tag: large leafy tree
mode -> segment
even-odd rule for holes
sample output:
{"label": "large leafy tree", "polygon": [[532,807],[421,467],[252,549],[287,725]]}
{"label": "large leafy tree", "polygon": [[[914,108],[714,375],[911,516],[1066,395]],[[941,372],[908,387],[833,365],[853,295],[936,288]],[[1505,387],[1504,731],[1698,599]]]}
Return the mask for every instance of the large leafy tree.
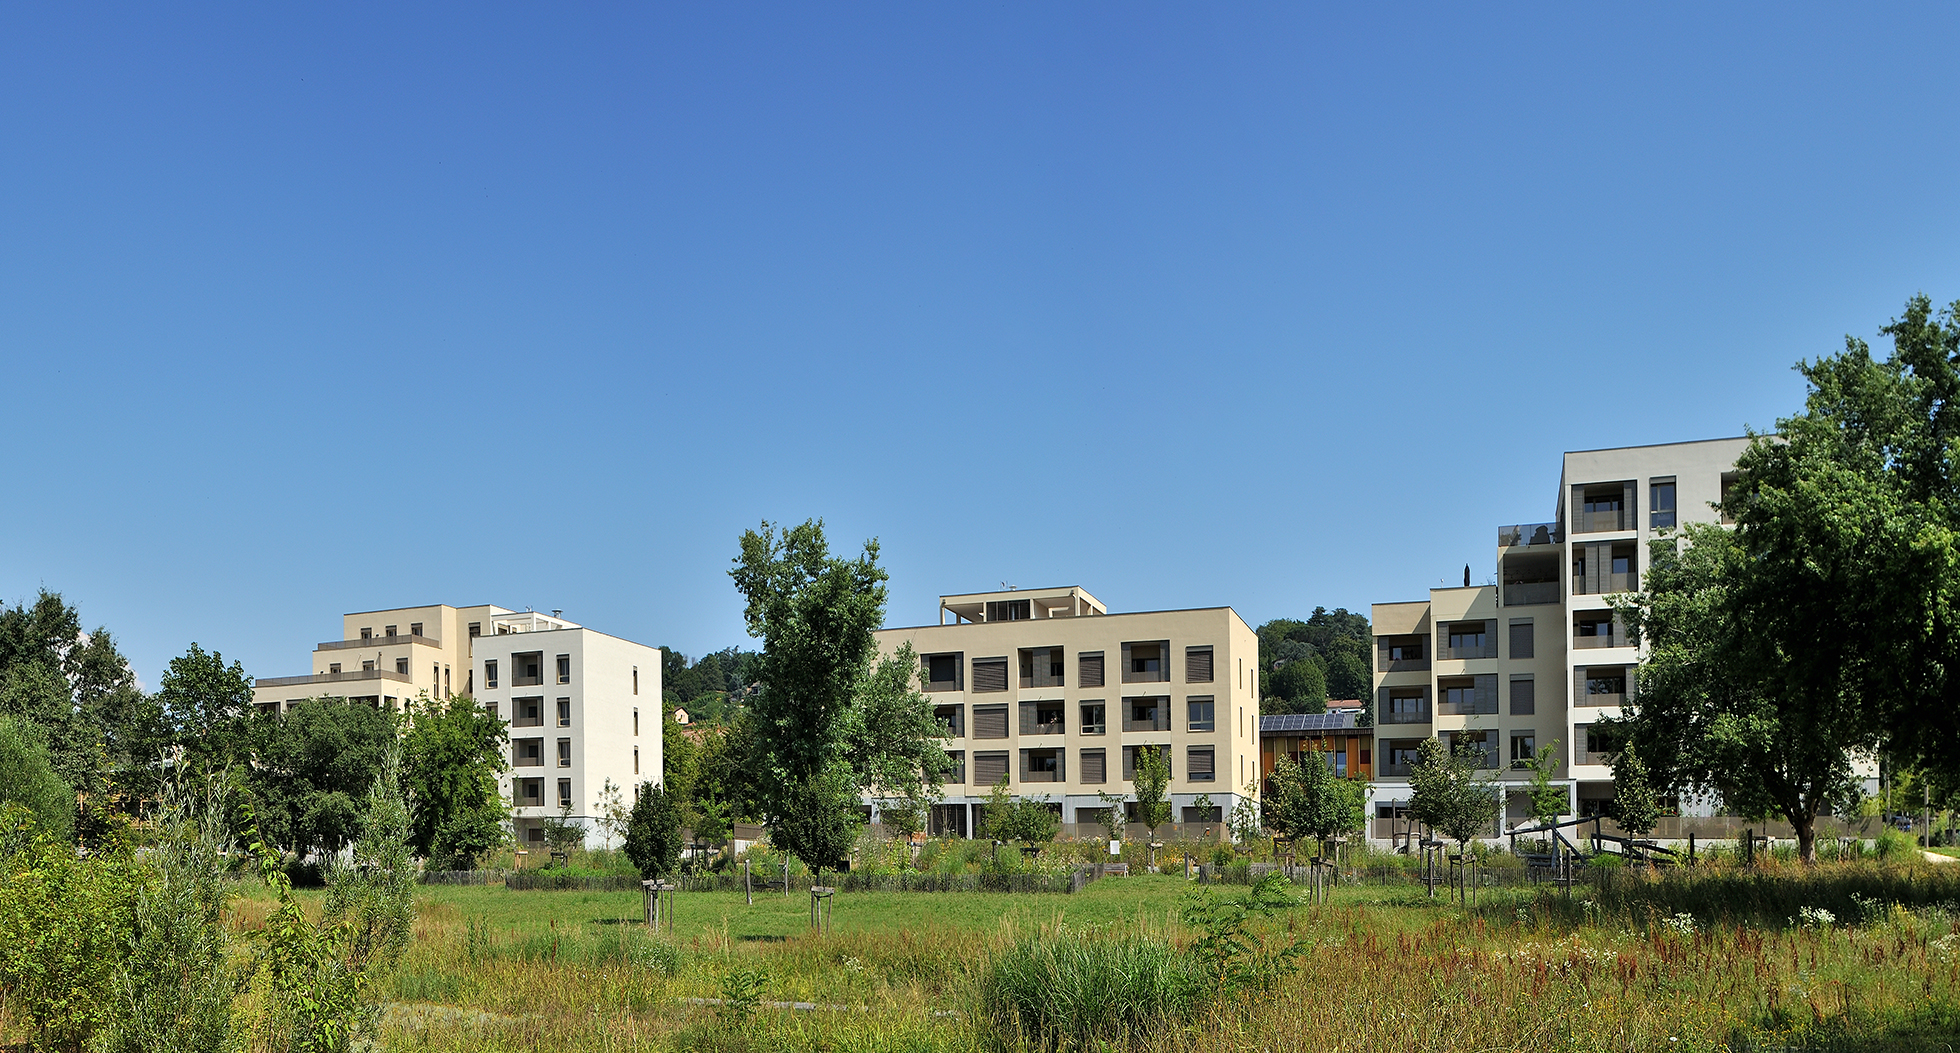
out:
{"label": "large leafy tree", "polygon": [[1410,773],[1411,794],[1409,810],[1412,817],[1458,843],[1459,851],[1472,839],[1487,834],[1498,815],[1499,799],[1489,779],[1481,775],[1484,753],[1475,745],[1463,740],[1453,750],[1440,739],[1428,738],[1419,745],[1417,760]]}
{"label": "large leafy tree", "polygon": [[60,775],[77,789],[92,796],[112,789],[141,794],[153,788],[155,760],[169,737],[160,708],[136,686],[134,675],[106,628],[84,633],[79,611],[59,595],[43,589],[33,603],[10,608],[0,603],[0,713],[13,716],[37,728]]}
{"label": "large leafy tree", "polygon": [[624,849],[626,856],[645,878],[658,878],[678,870],[681,848],[681,817],[674,798],[662,787],[644,780],[635,792],[635,800],[628,819]]}
{"label": "large leafy tree", "polygon": [[498,788],[498,776],[506,767],[507,723],[468,696],[450,696],[441,701],[419,700],[401,747],[403,785],[411,810],[409,842],[416,853],[428,858],[432,869],[472,870],[478,857],[503,842],[506,813]]}
{"label": "large leafy tree", "polygon": [[936,787],[947,763],[940,745],[941,731],[917,685],[918,662],[910,653],[879,660],[872,634],[884,618],[887,573],[877,564],[878,544],[870,540],[856,559],[832,557],[820,520],[778,530],[766,521],[759,530],[745,532],[731,576],[748,601],[745,611],[749,632],[764,642],[755,670],[759,684],[739,732],[751,803],[772,830],[772,839],[817,872],[834,865],[856,837],[861,796],[875,788],[886,795],[924,793]]}
{"label": "large leafy tree", "polygon": [[1659,787],[1713,789],[1742,814],[1784,816],[1795,828],[1803,858],[1814,860],[1816,815],[1854,796],[1853,751],[1886,752],[1950,772],[1960,768],[1960,618],[1960,477],[1955,445],[1960,443],[1960,304],[1938,312],[1920,295],[1883,332],[1894,340],[1893,354],[1877,363],[1863,341],[1848,337],[1843,353],[1797,366],[1810,385],[1805,408],[1750,444],[1721,503],[1734,531],[1707,524],[1687,526],[1674,541],[1657,544],[1647,592],[1621,604],[1624,616],[1650,649],[1625,732]]}
{"label": "large leafy tree", "polygon": [[249,726],[251,761],[245,782],[262,835],[270,843],[304,857],[314,853],[336,853],[353,839],[359,828],[368,791],[386,753],[396,742],[395,714],[340,698],[300,701],[283,717],[268,715],[255,718]]}
{"label": "large leafy tree", "polygon": [[1365,822],[1366,786],[1358,780],[1339,777],[1316,744],[1298,763],[1285,756],[1277,761],[1270,779],[1270,789],[1263,801],[1265,826],[1278,836],[1291,841],[1310,839],[1323,842],[1362,828]]}
{"label": "large leafy tree", "polygon": [[[1344,609],[1317,607],[1307,620],[1277,618],[1258,627],[1262,705],[1264,712],[1303,712],[1312,710],[1324,699],[1363,699],[1365,707],[1371,697],[1374,641],[1367,617]],[[1312,661],[1319,684],[1300,683],[1298,679],[1308,676],[1303,668],[1295,669],[1288,680],[1279,676],[1303,661]]]}
{"label": "large leafy tree", "polygon": [[38,832],[65,841],[71,832],[76,802],[73,788],[59,776],[35,728],[15,718],[0,715],[0,805],[18,804],[32,813]]}
{"label": "large leafy tree", "polygon": [[154,697],[179,735],[184,763],[195,769],[219,770],[242,760],[249,742],[248,728],[252,720],[253,682],[236,660],[227,666],[220,652],[205,652],[195,641],[184,655],[171,659]]}

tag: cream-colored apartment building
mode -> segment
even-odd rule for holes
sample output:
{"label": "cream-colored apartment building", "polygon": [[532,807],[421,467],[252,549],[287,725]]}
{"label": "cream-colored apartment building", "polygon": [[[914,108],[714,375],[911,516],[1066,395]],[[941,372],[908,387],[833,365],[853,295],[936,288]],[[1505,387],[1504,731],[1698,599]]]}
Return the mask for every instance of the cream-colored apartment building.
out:
{"label": "cream-colored apartment building", "polygon": [[518,612],[490,605],[460,608],[439,605],[348,614],[343,617],[343,639],[316,644],[312,675],[259,679],[254,700],[261,713],[282,713],[306,698],[336,698],[401,711],[413,700],[467,693],[509,724],[511,768],[499,780],[520,846],[543,842],[543,819],[570,811],[594,839],[606,781],[620,788],[627,801],[640,781],[662,782],[661,650],[593,631],[552,613]]}
{"label": "cream-colored apartment building", "polygon": [[931,821],[933,832],[972,837],[989,793],[1003,776],[1016,796],[1047,801],[1059,811],[1067,833],[1086,833],[1102,814],[1104,792],[1130,802],[1137,747],[1151,746],[1169,750],[1173,820],[1221,829],[1221,820],[1257,784],[1258,772],[1257,639],[1252,629],[1229,607],[1114,614],[1080,586],[941,596],[938,625],[882,629],[875,636],[885,655],[909,642],[920,658],[928,695],[947,733],[946,748],[956,764]]}
{"label": "cream-colored apartment building", "polygon": [[1498,528],[1495,583],[1431,589],[1425,601],[1374,604],[1376,717],[1375,837],[1386,837],[1408,800],[1408,771],[1420,740],[1434,736],[1476,744],[1506,793],[1505,826],[1528,815],[1522,787],[1529,781],[1521,763],[1544,744],[1557,743],[1558,778],[1570,787],[1579,815],[1595,814],[1614,797],[1607,747],[1591,726],[1636,692],[1639,651],[1609,608],[1609,594],[1637,591],[1648,561],[1648,542],[1662,532],[1692,521],[1717,521],[1717,503],[1748,440],[1736,438],[1566,453],[1552,521]]}

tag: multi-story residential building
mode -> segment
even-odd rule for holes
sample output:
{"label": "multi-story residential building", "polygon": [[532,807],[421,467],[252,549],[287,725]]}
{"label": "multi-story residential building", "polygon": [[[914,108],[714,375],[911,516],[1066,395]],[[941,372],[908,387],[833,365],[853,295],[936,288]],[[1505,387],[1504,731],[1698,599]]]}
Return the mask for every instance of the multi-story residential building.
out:
{"label": "multi-story residential building", "polygon": [[1494,583],[1431,589],[1427,600],[1373,605],[1376,640],[1376,837],[1382,837],[1408,800],[1408,774],[1420,741],[1430,737],[1475,744],[1506,793],[1506,824],[1526,817],[1524,762],[1546,743],[1557,743],[1558,778],[1570,786],[1579,815],[1594,814],[1610,806],[1613,794],[1609,744],[1592,727],[1602,713],[1614,713],[1636,690],[1639,651],[1611,610],[1607,596],[1637,590],[1648,559],[1648,542],[1660,533],[1693,521],[1717,522],[1715,510],[1747,438],[1566,453],[1552,522],[1499,527]]}
{"label": "multi-story residential building", "polygon": [[415,698],[468,694],[509,724],[511,770],[499,779],[520,844],[543,841],[543,819],[569,810],[590,834],[603,811],[600,795],[609,780],[628,801],[641,781],[662,781],[661,650],[603,634],[551,614],[512,611],[489,605],[461,608],[440,605],[344,615],[344,639],[316,646],[313,675],[260,679],[255,686],[255,701],[262,712],[280,713],[304,698],[338,698],[402,711]]}
{"label": "multi-story residential building", "polygon": [[1257,638],[1250,627],[1229,607],[1115,614],[1079,586],[941,596],[938,625],[882,629],[875,636],[885,655],[909,642],[920,657],[927,691],[947,732],[946,745],[955,771],[931,817],[932,832],[972,837],[991,789],[1004,777],[1015,795],[1047,801],[1060,813],[1065,833],[1084,832],[1104,814],[1103,792],[1126,799],[1132,790],[1136,752],[1141,745],[1165,749],[1171,762],[1170,800],[1176,822],[1218,824],[1258,780]]}

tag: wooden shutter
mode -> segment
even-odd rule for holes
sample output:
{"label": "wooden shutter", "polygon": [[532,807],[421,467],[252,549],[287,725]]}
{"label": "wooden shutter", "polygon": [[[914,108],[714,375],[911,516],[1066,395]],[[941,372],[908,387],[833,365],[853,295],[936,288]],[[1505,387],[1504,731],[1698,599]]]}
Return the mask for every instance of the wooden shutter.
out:
{"label": "wooden shutter", "polygon": [[1078,686],[1084,688],[1101,688],[1104,684],[1104,655],[1099,652],[1092,654],[1079,654],[1079,669]]}
{"label": "wooden shutter", "polygon": [[1088,784],[1101,784],[1107,782],[1106,749],[1090,749],[1081,751],[1081,782]]}
{"label": "wooden shutter", "polygon": [[1213,649],[1210,647],[1186,648],[1186,661],[1187,682],[1200,683],[1210,683],[1213,679]]}
{"label": "wooden shutter", "polygon": [[1587,672],[1586,667],[1576,667],[1574,671],[1572,706],[1588,705],[1586,686]]}
{"label": "wooden shutter", "polygon": [[1638,666],[1627,666],[1625,673],[1625,691],[1624,700],[1630,702],[1637,692],[1637,684]]}
{"label": "wooden shutter", "polygon": [[1637,491],[1637,481],[1625,481],[1623,485],[1623,498],[1619,515],[1618,530],[1631,530],[1637,527],[1636,509]]}
{"label": "wooden shutter", "polygon": [[1215,777],[1215,753],[1213,748],[1205,747],[1187,749],[1187,779],[1195,781],[1209,781]]}
{"label": "wooden shutter", "polygon": [[1004,703],[994,705],[977,705],[973,707],[973,737],[987,739],[1000,739],[1008,737],[1007,707]]}
{"label": "wooden shutter", "polygon": [[1489,658],[1499,658],[1498,630],[1499,622],[1494,619],[1484,621],[1484,634],[1485,642],[1482,657]]}
{"label": "wooden shutter", "polygon": [[1003,658],[978,659],[973,662],[973,691],[978,692],[995,692],[1007,690],[1007,659]]}
{"label": "wooden shutter", "polygon": [[989,787],[999,782],[1001,778],[1007,774],[1008,754],[1004,751],[976,752],[973,756],[974,786]]}
{"label": "wooden shutter", "polygon": [[1522,678],[1514,677],[1510,683],[1511,702],[1509,711],[1513,715],[1533,715],[1535,711],[1535,680],[1528,675]]}
{"label": "wooden shutter", "polygon": [[1136,746],[1123,746],[1121,755],[1122,767],[1122,781],[1133,781],[1135,777],[1136,765]]}
{"label": "wooden shutter", "polygon": [[1066,763],[1066,750],[1058,747],[1055,751],[1056,770],[1055,777],[1056,782],[1067,782]]}
{"label": "wooden shutter", "polygon": [[1473,712],[1480,714],[1496,714],[1498,710],[1497,687],[1497,678],[1495,674],[1481,674],[1473,676]]}
{"label": "wooden shutter", "polygon": [[1029,781],[1030,770],[1029,763],[1029,749],[1024,748],[1019,750],[1019,782],[1024,783]]}
{"label": "wooden shutter", "polygon": [[1512,619],[1509,628],[1509,656],[1512,660],[1535,658],[1535,624],[1533,618]]}
{"label": "wooden shutter", "polygon": [[1389,715],[1391,711],[1390,689],[1386,686],[1378,688],[1376,709],[1375,714],[1377,724],[1389,722]]}
{"label": "wooden shutter", "polygon": [[1568,511],[1568,518],[1571,524],[1573,533],[1580,533],[1589,532],[1590,528],[1584,508],[1584,485],[1572,485]]}
{"label": "wooden shutter", "polygon": [[1019,735],[1030,735],[1035,733],[1037,717],[1036,704],[1031,701],[1020,701],[1019,706]]}

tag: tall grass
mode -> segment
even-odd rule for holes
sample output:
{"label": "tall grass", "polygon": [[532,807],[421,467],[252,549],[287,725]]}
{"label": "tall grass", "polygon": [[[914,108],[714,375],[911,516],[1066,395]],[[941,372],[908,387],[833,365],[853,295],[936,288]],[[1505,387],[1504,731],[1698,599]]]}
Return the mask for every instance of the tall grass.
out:
{"label": "tall grass", "polygon": [[1044,1050],[1099,1050],[1113,1045],[1133,1047],[1190,1018],[1202,1005],[1207,987],[1196,960],[1174,948],[1167,940],[1139,935],[1114,938],[1088,938],[1058,930],[1016,940],[993,957],[979,979],[978,996],[991,1037],[1003,1046],[1027,1045]]}
{"label": "tall grass", "polygon": [[1584,920],[1577,911],[1598,910],[1632,921],[1689,914],[1702,922],[1776,928],[1794,924],[1805,909],[1824,909],[1843,921],[1857,920],[1870,904],[1899,905],[1908,908],[1960,905],[1960,865],[1937,866],[1929,864],[1897,866],[1858,862],[1805,866],[1771,860],[1756,868],[1704,867],[1656,870],[1626,867],[1585,889],[1575,889],[1570,896],[1548,890],[1541,893],[1542,910],[1565,914],[1574,924]]}

